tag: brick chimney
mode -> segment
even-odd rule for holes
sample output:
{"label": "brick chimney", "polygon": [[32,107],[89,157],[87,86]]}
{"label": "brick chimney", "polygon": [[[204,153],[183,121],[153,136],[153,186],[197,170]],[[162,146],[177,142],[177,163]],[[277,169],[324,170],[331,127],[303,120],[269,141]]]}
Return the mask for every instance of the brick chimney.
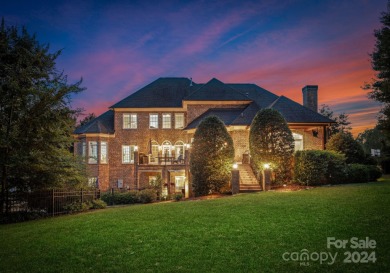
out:
{"label": "brick chimney", "polygon": [[318,112],[318,85],[308,85],[302,88],[303,98],[303,106],[304,106],[316,112]]}

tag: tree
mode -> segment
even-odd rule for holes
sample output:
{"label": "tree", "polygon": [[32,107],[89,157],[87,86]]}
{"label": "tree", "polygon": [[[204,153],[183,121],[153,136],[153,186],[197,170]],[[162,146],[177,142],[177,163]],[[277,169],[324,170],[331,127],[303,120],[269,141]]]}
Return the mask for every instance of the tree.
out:
{"label": "tree", "polygon": [[74,84],[67,84],[67,77],[56,69],[56,58],[60,55],[60,51],[51,54],[47,45],[40,44],[34,35],[30,35],[25,28],[19,29],[13,26],[6,27],[3,19],[0,28],[0,149],[1,212],[8,209],[8,194],[11,188],[26,191],[38,189],[46,189],[61,186],[75,186],[86,181],[84,167],[70,152],[73,143],[72,132],[74,128],[74,121],[78,111],[70,109],[70,96],[79,93],[84,89],[80,87],[81,80]]}
{"label": "tree", "polygon": [[206,195],[212,193],[221,192],[222,189],[227,186],[230,180],[232,166],[234,158],[234,150],[233,141],[224,124],[217,116],[211,116],[204,119],[198,126],[194,135],[194,140],[192,146],[192,151],[190,155],[190,169],[192,176],[192,183],[195,195],[198,196]]}
{"label": "tree", "polygon": [[84,125],[88,123],[97,117],[95,115],[94,113],[90,113],[88,114],[84,117],[84,118],[79,121],[77,126],[79,127]]}
{"label": "tree", "polygon": [[251,124],[249,138],[252,167],[255,172],[258,173],[263,169],[264,164],[270,163],[275,175],[275,181],[280,183],[285,182],[289,182],[291,178],[292,158],[294,151],[294,140],[291,132],[284,118],[277,110],[271,109],[261,109],[256,115]]}
{"label": "tree", "polygon": [[320,110],[319,108],[319,113],[324,116],[329,118],[330,119],[335,121],[337,123],[333,123],[329,128],[329,136],[331,136],[340,132],[344,132],[344,133],[348,132],[353,128],[349,125],[352,123],[348,121],[349,116],[343,112],[337,116],[334,116],[334,113],[328,105],[324,104],[322,104]]}
{"label": "tree", "polygon": [[366,159],[365,154],[363,148],[353,137],[351,133],[347,132],[348,133],[340,132],[331,137],[325,147],[329,150],[339,152],[345,155],[347,164],[354,163],[365,163]]}
{"label": "tree", "polygon": [[387,151],[389,146],[388,143],[387,139],[378,128],[379,127],[376,127],[372,129],[367,129],[363,132],[359,134],[356,140],[361,144],[366,154],[371,154],[371,149],[377,149],[381,150],[381,152]]}
{"label": "tree", "polygon": [[388,5],[387,12],[383,12],[380,21],[382,25],[381,29],[373,31],[376,38],[376,42],[374,50],[372,54],[370,54],[372,67],[375,72],[376,70],[376,78],[370,83],[366,83],[363,88],[367,90],[371,90],[368,94],[370,98],[384,104],[378,121],[379,129],[382,130],[390,137],[390,0],[389,0]]}

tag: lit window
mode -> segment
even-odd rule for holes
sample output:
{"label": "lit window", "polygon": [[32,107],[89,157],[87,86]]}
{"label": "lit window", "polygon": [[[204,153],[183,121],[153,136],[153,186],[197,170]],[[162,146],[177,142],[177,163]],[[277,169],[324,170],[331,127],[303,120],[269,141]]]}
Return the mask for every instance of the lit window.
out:
{"label": "lit window", "polygon": [[295,146],[294,147],[295,151],[303,150],[303,136],[299,134],[293,133],[294,143]]}
{"label": "lit window", "polygon": [[122,163],[134,163],[134,150],[135,146],[133,145],[123,145],[122,148]]}
{"label": "lit window", "polygon": [[165,156],[171,156],[171,149],[172,147],[170,142],[168,141],[164,141],[162,145],[162,155]]}
{"label": "lit window", "polygon": [[180,159],[183,160],[184,158],[184,142],[180,141],[177,141],[175,144],[175,155],[176,159]]}
{"label": "lit window", "polygon": [[91,164],[97,164],[98,157],[97,153],[98,154],[97,150],[98,150],[97,142],[95,141],[90,141],[89,144],[89,158],[88,163]]}
{"label": "lit window", "polygon": [[89,177],[88,180],[88,186],[91,187],[98,187],[97,183],[98,179],[97,177]]}
{"label": "lit window", "polygon": [[185,176],[175,176],[175,192],[182,192],[182,191],[185,187]]}
{"label": "lit window", "polygon": [[152,129],[158,129],[158,114],[150,114],[149,117],[149,128]]}
{"label": "lit window", "polygon": [[171,127],[171,114],[167,113],[164,113],[162,116],[162,128],[165,129],[170,129]]}
{"label": "lit window", "polygon": [[183,129],[184,127],[184,113],[175,113],[175,129]]}
{"label": "lit window", "polygon": [[107,163],[107,142],[101,142],[101,150],[100,163]]}
{"label": "lit window", "polygon": [[137,129],[137,114],[123,114],[123,128],[126,129]]}

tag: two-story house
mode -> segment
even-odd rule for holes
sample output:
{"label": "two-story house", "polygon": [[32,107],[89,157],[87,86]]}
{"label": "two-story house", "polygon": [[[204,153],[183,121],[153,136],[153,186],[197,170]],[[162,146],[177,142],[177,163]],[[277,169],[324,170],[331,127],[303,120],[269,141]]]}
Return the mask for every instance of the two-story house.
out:
{"label": "two-story house", "polygon": [[189,190],[188,179],[190,175],[188,165],[192,139],[197,126],[202,119],[210,115],[216,115],[224,122],[233,139],[237,162],[248,163],[249,153],[249,127],[256,113],[263,108],[272,108],[278,110],[284,117],[293,133],[296,150],[311,149],[324,149],[327,137],[327,128],[333,121],[317,113],[317,97],[318,87],[312,85],[302,88],[304,106],[283,96],[278,96],[254,84],[226,84],[214,78],[204,84],[198,84],[187,78],[160,78],[151,83],[111,106],[109,110],[83,126],[76,129],[74,133],[77,139],[74,152],[84,157],[88,166],[89,180],[92,185],[97,182],[99,189],[106,190],[112,188],[141,189],[147,187],[150,181],[160,175],[164,182],[164,193],[185,192],[187,197]]}

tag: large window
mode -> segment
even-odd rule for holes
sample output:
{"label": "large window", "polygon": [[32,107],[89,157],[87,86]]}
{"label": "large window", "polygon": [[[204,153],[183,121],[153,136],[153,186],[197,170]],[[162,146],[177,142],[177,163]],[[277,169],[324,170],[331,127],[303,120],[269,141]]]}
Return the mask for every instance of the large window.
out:
{"label": "large window", "polygon": [[101,142],[101,148],[100,159],[100,163],[107,163],[108,159],[107,158],[108,151],[107,153],[107,142]]}
{"label": "large window", "polygon": [[182,191],[185,187],[185,176],[175,176],[175,192],[182,192]]}
{"label": "large window", "polygon": [[184,127],[184,113],[175,113],[175,129],[183,129]]}
{"label": "large window", "polygon": [[123,114],[123,128],[126,129],[136,129],[137,127],[137,114]]}
{"label": "large window", "polygon": [[162,156],[171,156],[171,143],[168,141],[164,141],[162,145]]}
{"label": "large window", "polygon": [[293,133],[294,142],[295,148],[294,146],[295,151],[303,150],[303,136],[299,134]]}
{"label": "large window", "polygon": [[134,163],[134,151],[135,146],[133,145],[123,145],[122,148],[122,163]]}
{"label": "large window", "polygon": [[158,114],[149,114],[149,128],[152,129],[158,129]]}
{"label": "large window", "polygon": [[171,114],[169,113],[166,113],[162,114],[162,128],[165,129],[170,129],[171,127]]}
{"label": "large window", "polygon": [[98,158],[98,149],[97,142],[95,141],[90,141],[89,144],[89,158],[88,163],[91,164],[97,164]]}
{"label": "large window", "polygon": [[178,159],[183,160],[184,158],[184,142],[180,141],[177,141],[175,144],[175,155],[176,159]]}

